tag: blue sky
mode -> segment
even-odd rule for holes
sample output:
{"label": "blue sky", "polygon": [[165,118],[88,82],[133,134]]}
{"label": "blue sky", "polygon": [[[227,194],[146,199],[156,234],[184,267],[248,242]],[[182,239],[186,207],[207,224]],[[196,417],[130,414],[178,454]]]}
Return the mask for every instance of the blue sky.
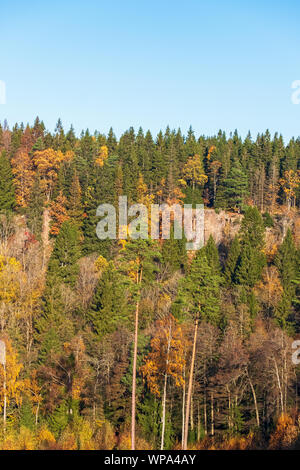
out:
{"label": "blue sky", "polygon": [[0,105],[0,122],[7,118],[10,125],[16,122],[32,122],[37,114],[52,131],[59,116],[67,130],[72,122],[78,134],[84,127],[106,133],[111,125],[118,136],[130,126],[148,128],[155,134],[168,125],[172,128],[180,127],[185,134],[190,124],[197,134],[213,135],[221,128],[228,133],[236,128],[244,136],[249,129],[253,136],[269,127],[272,133],[279,130],[286,139],[300,135],[300,105],[291,104],[292,82],[300,79],[300,2],[288,0],[235,1],[157,0],[146,1],[124,0],[97,1],[85,0],[37,1],[0,2],[0,79],[6,82],[6,105]]}

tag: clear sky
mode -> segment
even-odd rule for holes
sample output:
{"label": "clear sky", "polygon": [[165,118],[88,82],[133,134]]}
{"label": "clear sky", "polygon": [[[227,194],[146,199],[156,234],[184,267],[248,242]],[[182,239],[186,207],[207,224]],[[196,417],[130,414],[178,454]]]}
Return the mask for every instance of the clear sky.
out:
{"label": "clear sky", "polygon": [[16,122],[33,122],[36,115],[43,119],[47,128],[52,131],[59,116],[67,130],[72,122],[78,134],[85,127],[92,132],[96,129],[106,134],[111,125],[118,136],[130,126],[148,128],[155,134],[161,127],[181,128],[185,134],[190,124],[197,134],[213,135],[221,128],[228,133],[236,128],[244,136],[249,129],[253,136],[269,127],[271,132],[279,131],[286,139],[300,135],[300,105],[291,104],[292,82],[300,79],[300,0],[242,0],[238,1],[164,0],[94,0],[0,1],[0,79],[6,82],[6,104],[0,105],[0,122],[7,118],[10,125]]}

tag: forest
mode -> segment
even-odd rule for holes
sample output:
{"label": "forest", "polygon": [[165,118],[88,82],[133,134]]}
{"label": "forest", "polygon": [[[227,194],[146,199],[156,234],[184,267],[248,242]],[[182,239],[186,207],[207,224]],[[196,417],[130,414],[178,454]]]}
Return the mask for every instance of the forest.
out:
{"label": "forest", "polygon": [[[195,449],[300,449],[299,366],[292,361],[293,343],[300,333],[300,138],[285,142],[279,133],[272,136],[268,130],[253,138],[250,133],[244,139],[236,131],[227,136],[221,129],[215,136],[196,136],[191,126],[186,135],[169,128],[153,136],[150,131],[129,129],[117,138],[112,128],[105,134],[86,130],[77,135],[72,127],[67,131],[59,118],[54,132],[49,132],[38,116],[32,125],[17,124],[10,128],[5,120],[0,126],[0,339],[5,345],[6,355],[0,366],[0,450]],[[204,204],[205,221],[211,221],[205,228],[205,245],[197,251],[186,251],[185,240],[175,239],[173,225],[170,239],[98,240],[96,208],[102,203],[117,204],[121,195],[127,195],[128,203]]]}

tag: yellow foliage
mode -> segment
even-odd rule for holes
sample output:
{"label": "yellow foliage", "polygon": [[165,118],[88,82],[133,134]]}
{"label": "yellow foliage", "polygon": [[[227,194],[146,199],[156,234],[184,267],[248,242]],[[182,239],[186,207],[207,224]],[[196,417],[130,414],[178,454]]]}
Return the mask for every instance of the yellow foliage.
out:
{"label": "yellow foliage", "polygon": [[19,433],[18,437],[19,447],[20,450],[35,450],[36,446],[36,442],[35,437],[32,431],[26,427],[22,426]]}
{"label": "yellow foliage", "polygon": [[49,147],[48,149],[37,151],[34,154],[33,161],[35,166],[38,171],[41,178],[41,186],[49,200],[50,195],[58,176],[58,170],[62,162],[66,160],[68,161],[73,158],[73,152],[68,151],[65,155],[59,150],[57,151]]}
{"label": "yellow foliage", "polygon": [[119,242],[118,243],[121,247],[121,251],[125,250],[126,245],[127,241],[128,240],[122,239],[121,239],[117,241]]}
{"label": "yellow foliage", "polygon": [[102,421],[101,425],[96,433],[95,440],[94,438],[95,444],[95,446],[97,450],[111,450],[115,447],[116,443],[116,438],[115,433],[111,424],[107,421]]}
{"label": "yellow foliage", "polygon": [[278,420],[276,428],[274,432],[270,437],[269,448],[272,449],[283,449],[287,448],[297,439],[298,433],[297,427],[294,424],[292,419],[289,415],[285,414],[281,414]]}
{"label": "yellow foliage", "polygon": [[97,272],[101,273],[107,268],[109,263],[108,262],[104,256],[100,255],[95,262],[95,268]]}
{"label": "yellow foliage", "polygon": [[32,187],[34,179],[34,173],[32,169],[32,162],[27,152],[25,151],[18,151],[11,161],[12,167],[12,172],[14,176],[14,180],[17,204],[21,207],[27,207],[30,196],[31,187]]}
{"label": "yellow foliage", "polygon": [[184,387],[183,371],[185,363],[184,354],[183,337],[181,328],[179,327],[175,318],[171,315],[169,315],[168,319],[160,320],[156,323],[156,330],[154,336],[151,341],[151,350],[140,369],[143,376],[146,380],[151,392],[160,397],[161,392],[160,389],[161,385],[159,380],[166,374],[172,377],[177,387]]}
{"label": "yellow foliage", "polygon": [[19,450],[19,446],[18,439],[17,435],[13,432],[8,432],[10,433],[6,433],[3,441],[1,444],[1,450]]}
{"label": "yellow foliage", "polygon": [[183,173],[184,179],[186,183],[190,183],[194,189],[195,186],[201,186],[206,182],[208,178],[205,174],[204,172],[202,160],[200,156],[201,155],[195,155],[192,157],[190,157],[186,163],[183,168]]}
{"label": "yellow foliage", "polygon": [[295,203],[296,197],[296,189],[299,187],[300,183],[300,172],[299,170],[295,172],[294,170],[288,170],[284,172],[284,177],[280,179],[279,178],[279,183],[282,189],[286,196],[286,199],[287,203],[289,209],[293,200]]}
{"label": "yellow foliage", "polygon": [[77,440],[75,435],[68,427],[62,434],[58,442],[59,445],[62,450],[77,450]]}
{"label": "yellow foliage", "polygon": [[[6,338],[4,339],[6,346],[6,366],[4,371],[3,365],[0,365],[0,409],[3,408],[5,392],[6,392],[7,406],[13,400],[18,406],[21,402],[21,393],[25,387],[25,382],[19,379],[19,375],[23,365],[17,362],[17,354],[14,350],[9,340]],[[6,390],[4,390],[4,377],[6,384]]]}
{"label": "yellow foliage", "polygon": [[74,157],[74,152],[72,150],[68,150],[68,152],[67,150],[64,156],[64,160],[69,162],[70,160],[71,162]]}
{"label": "yellow foliage", "polygon": [[[131,434],[129,429],[126,429],[120,436],[119,444],[118,449],[121,450],[130,450],[131,448]],[[135,442],[135,446],[136,450],[151,450],[152,448],[150,444],[144,439],[137,435],[136,438]]]}
{"label": "yellow foliage", "polygon": [[16,298],[19,291],[20,284],[19,281],[19,277],[21,269],[21,264],[16,259],[0,255],[0,301],[7,303],[13,302]]}
{"label": "yellow foliage", "polygon": [[93,431],[88,421],[82,421],[79,432],[79,446],[80,450],[95,450],[95,447],[93,439]]}
{"label": "yellow foliage", "polygon": [[42,449],[46,449],[52,446],[56,441],[54,435],[45,427],[43,427],[39,432],[37,438],[37,444],[38,448]]}
{"label": "yellow foliage", "polygon": [[95,161],[95,165],[101,167],[103,167],[105,161],[108,157],[108,147],[105,145],[104,145],[100,147],[100,151],[98,156]]}
{"label": "yellow foliage", "polygon": [[79,400],[80,398],[83,382],[82,378],[78,377],[74,377],[73,379],[72,388],[72,398],[75,400]]}
{"label": "yellow foliage", "polygon": [[211,155],[216,148],[213,144],[209,149],[208,152],[207,159],[210,160],[211,156]]}

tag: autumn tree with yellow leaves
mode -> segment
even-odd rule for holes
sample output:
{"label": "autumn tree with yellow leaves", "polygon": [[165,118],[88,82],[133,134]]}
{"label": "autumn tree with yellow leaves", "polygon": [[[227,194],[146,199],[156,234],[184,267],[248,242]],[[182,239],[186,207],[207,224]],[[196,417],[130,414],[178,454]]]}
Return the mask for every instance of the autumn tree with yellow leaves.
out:
{"label": "autumn tree with yellow leaves", "polygon": [[73,157],[73,152],[68,151],[64,154],[59,150],[55,150],[50,148],[43,150],[39,150],[34,153],[33,161],[37,172],[39,173],[41,180],[41,185],[44,192],[48,201],[49,201],[51,195],[58,177],[58,172],[60,165],[63,161],[70,161]]}
{"label": "autumn tree with yellow leaves", "polygon": [[190,157],[183,168],[183,182],[191,186],[194,192],[196,186],[200,187],[204,185],[208,178],[204,171],[202,158],[197,154],[192,157]]}
{"label": "autumn tree with yellow leaves", "polygon": [[32,186],[34,181],[34,177],[33,164],[31,159],[28,153],[23,150],[19,150],[13,158],[11,162],[12,166],[12,172],[14,176],[15,190],[17,204],[21,207],[27,207],[30,198]]}
{"label": "autumn tree with yellow leaves", "polygon": [[292,206],[295,207],[296,201],[296,190],[299,186],[300,182],[300,170],[296,171],[292,170],[288,170],[284,172],[284,174],[283,178],[279,179],[279,183],[282,189],[286,199],[287,208],[289,211]]}
{"label": "autumn tree with yellow leaves", "polygon": [[11,342],[7,336],[1,340],[5,342],[6,352],[6,359],[5,364],[0,364],[0,407],[3,413],[3,419],[4,431],[6,427],[7,416],[10,416],[9,408],[13,409],[13,406],[19,406],[21,403],[21,394],[24,389],[25,384],[23,380],[21,380],[19,376],[22,369],[23,365],[18,362],[17,354],[14,349]]}
{"label": "autumn tree with yellow leaves", "polygon": [[152,393],[160,397],[162,393],[162,422],[161,445],[161,450],[164,449],[165,426],[166,416],[167,387],[168,378],[172,378],[178,388],[184,386],[183,372],[185,364],[183,338],[182,331],[175,318],[170,313],[167,318],[162,320],[157,321],[153,339],[151,341],[151,351],[145,359],[145,364],[141,367],[141,371]]}

